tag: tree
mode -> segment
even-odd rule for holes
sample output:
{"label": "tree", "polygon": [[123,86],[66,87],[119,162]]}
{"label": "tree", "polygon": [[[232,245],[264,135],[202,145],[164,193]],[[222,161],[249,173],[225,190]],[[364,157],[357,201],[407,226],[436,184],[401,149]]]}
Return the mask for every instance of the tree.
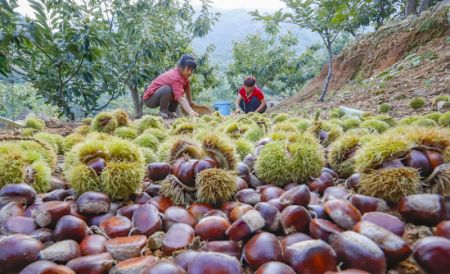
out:
{"label": "tree", "polygon": [[406,16],[411,15],[416,13],[417,4],[417,0],[406,0],[406,4],[405,13]]}
{"label": "tree", "polygon": [[333,44],[338,37],[352,21],[364,1],[342,0],[282,0],[290,10],[285,13],[282,9],[271,15],[260,15],[257,10],[251,13],[256,19],[266,22],[266,30],[270,32],[277,31],[278,23],[283,22],[295,24],[301,28],[307,28],[319,34],[327,51],[328,62],[327,60],[328,71],[319,101],[324,101],[332,76],[333,54],[332,50]]}

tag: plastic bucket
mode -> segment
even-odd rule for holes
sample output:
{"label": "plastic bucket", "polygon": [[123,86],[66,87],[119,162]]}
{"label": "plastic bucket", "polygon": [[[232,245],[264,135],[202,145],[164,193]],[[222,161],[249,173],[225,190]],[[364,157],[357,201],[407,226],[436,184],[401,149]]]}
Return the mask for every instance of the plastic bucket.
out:
{"label": "plastic bucket", "polygon": [[214,109],[220,113],[220,114],[225,115],[230,115],[231,111],[231,103],[226,101],[219,101],[214,103]]}

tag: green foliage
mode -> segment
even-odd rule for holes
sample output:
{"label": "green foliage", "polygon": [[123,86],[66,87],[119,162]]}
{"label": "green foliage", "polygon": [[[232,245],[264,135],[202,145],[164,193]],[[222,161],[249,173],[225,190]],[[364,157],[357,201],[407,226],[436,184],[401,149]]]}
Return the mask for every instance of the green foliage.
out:
{"label": "green foliage", "polygon": [[370,131],[378,133],[382,133],[390,128],[390,125],[387,123],[380,120],[372,119],[371,119],[361,123],[360,126],[362,128],[368,128]]}
{"label": "green foliage", "polygon": [[431,112],[433,113],[429,113],[423,116],[426,118],[434,120],[436,122],[438,122],[440,117],[442,116],[442,113],[438,112]]}
{"label": "green foliage", "polygon": [[330,118],[340,118],[344,116],[345,114],[345,113],[342,109],[338,108],[333,108],[330,112],[329,114]]}
{"label": "green foliage", "polygon": [[443,114],[442,115],[439,119],[439,125],[447,127],[450,127],[450,111],[448,112],[447,112]]}
{"label": "green foliage", "polygon": [[384,103],[380,105],[379,108],[379,112],[382,113],[388,113],[390,111],[391,107],[389,104],[385,103]]}
{"label": "green foliage", "polygon": [[437,104],[437,103],[441,101],[446,102],[450,102],[450,96],[446,95],[441,95],[434,97],[432,101],[432,103],[435,107]]}
{"label": "green foliage", "polygon": [[410,100],[409,105],[411,108],[416,109],[422,108],[425,104],[426,102],[424,98],[420,97],[414,97],[414,98]]}
{"label": "green foliage", "polygon": [[154,151],[156,151],[159,143],[157,138],[150,134],[143,134],[139,136],[132,142],[142,147],[144,147],[152,149]]}
{"label": "green foliage", "polygon": [[38,118],[30,117],[25,120],[25,126],[29,128],[36,129],[34,130],[40,131],[44,129],[45,127],[45,122]]}

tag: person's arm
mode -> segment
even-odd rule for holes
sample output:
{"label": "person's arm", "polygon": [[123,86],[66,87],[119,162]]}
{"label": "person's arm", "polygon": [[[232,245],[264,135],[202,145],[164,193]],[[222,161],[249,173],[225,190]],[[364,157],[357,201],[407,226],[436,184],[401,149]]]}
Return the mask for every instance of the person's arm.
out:
{"label": "person's arm", "polygon": [[257,108],[255,112],[259,112],[258,113],[266,106],[266,100],[264,97],[261,101],[261,103],[259,107]]}
{"label": "person's arm", "polygon": [[185,92],[187,100],[191,106],[193,104],[192,95],[190,86],[190,82],[188,82],[186,87]]}
{"label": "person's arm", "polygon": [[179,98],[178,101],[183,109],[187,112],[189,116],[199,116],[199,114],[192,109],[189,102],[188,101],[185,96],[183,96]]}
{"label": "person's arm", "polygon": [[235,113],[239,113],[241,111],[240,108],[240,102],[242,99],[242,97],[239,93],[235,101],[235,109],[236,107]]}

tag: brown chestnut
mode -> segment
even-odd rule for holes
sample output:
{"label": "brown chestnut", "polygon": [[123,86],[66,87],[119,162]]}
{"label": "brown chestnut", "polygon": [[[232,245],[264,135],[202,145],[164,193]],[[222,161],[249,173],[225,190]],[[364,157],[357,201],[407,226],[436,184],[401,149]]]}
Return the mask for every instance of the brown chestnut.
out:
{"label": "brown chestnut", "polygon": [[124,237],[120,237],[109,240],[105,242],[105,246],[108,253],[109,252],[115,260],[121,261],[127,259],[140,256],[142,250],[145,246],[147,242],[147,238],[142,235],[133,235],[135,236]]}
{"label": "brown chestnut", "polygon": [[195,185],[195,176],[194,169],[199,160],[193,159],[189,159],[191,160],[184,160],[179,166],[177,170],[172,168],[172,173],[185,185],[192,187]]}
{"label": "brown chestnut", "polygon": [[65,263],[75,258],[81,257],[81,253],[79,244],[73,240],[66,240],[57,242],[44,249],[40,251],[39,256],[39,260],[47,260],[59,263]]}
{"label": "brown chestnut", "polygon": [[82,194],[78,197],[77,202],[78,211],[83,214],[92,214],[96,215],[103,214],[108,212],[110,208],[110,198],[105,194],[100,192],[96,192],[90,191],[91,192],[86,192]]}
{"label": "brown chestnut", "polygon": [[43,197],[43,201],[45,202],[50,201],[64,201],[67,197],[71,196],[69,191],[68,191],[64,189],[57,189],[48,193]]}
{"label": "brown chestnut", "polygon": [[150,163],[147,167],[147,176],[150,180],[154,181],[158,181],[162,180],[167,177],[170,173],[171,169],[170,165],[167,163],[156,162],[154,163]]}
{"label": "brown chestnut", "polygon": [[339,259],[343,264],[343,268],[354,268],[364,270],[376,274],[381,274],[386,273],[386,260],[383,251],[372,241],[368,238],[362,235],[352,231],[346,231],[336,236],[331,244]]}
{"label": "brown chestnut", "polygon": [[309,235],[302,233],[298,232],[300,233],[294,233],[287,236],[283,238],[281,242],[281,246],[283,251],[283,254],[285,254],[286,247],[299,242],[308,240],[312,240],[312,239]]}
{"label": "brown chestnut", "polygon": [[100,175],[103,171],[106,168],[107,164],[105,160],[106,159],[101,158],[97,158],[88,162],[87,165],[89,167],[93,170],[94,170],[97,175]]}
{"label": "brown chestnut", "polygon": [[224,240],[226,239],[226,231],[230,226],[229,222],[225,219],[221,217],[213,216],[205,217],[201,219],[195,226],[195,234],[205,241],[209,241]]}
{"label": "brown chestnut", "polygon": [[195,224],[195,220],[193,216],[185,209],[181,207],[175,206],[173,206],[168,208],[165,212],[163,220],[165,229],[168,230],[173,224],[178,223],[183,223],[192,226]]}
{"label": "brown chestnut", "polygon": [[413,248],[413,256],[415,260],[418,264],[426,273],[433,274],[448,274],[450,267],[450,240],[440,237],[430,236],[432,237],[426,237],[416,242]]}
{"label": "brown chestnut", "polygon": [[78,274],[98,274],[107,273],[113,267],[114,261],[110,253],[99,253],[101,254],[90,255],[74,259],[68,262],[66,266],[72,269]]}
{"label": "brown chestnut", "polygon": [[200,160],[195,164],[194,171],[195,176],[202,171],[206,169],[214,168],[218,167],[218,164],[213,159],[209,158]]}
{"label": "brown chestnut", "polygon": [[27,206],[33,204],[35,201],[37,194],[36,190],[28,184],[22,183],[17,184],[7,184],[0,189],[0,207],[7,204],[7,203],[14,202]]}
{"label": "brown chestnut", "polygon": [[233,222],[235,221],[244,215],[245,213],[254,208],[250,205],[246,204],[241,204],[237,206],[230,212],[229,217],[230,221]]}
{"label": "brown chestnut", "polygon": [[188,267],[188,273],[191,274],[219,273],[224,274],[241,274],[243,273],[241,265],[238,260],[234,257],[227,255],[215,252],[204,252],[196,255],[192,260]]}
{"label": "brown chestnut", "polygon": [[295,187],[283,193],[279,198],[283,204],[292,205],[306,206],[309,204],[311,196],[310,197],[310,192],[309,188],[305,185],[301,185],[296,187]]}
{"label": "brown chestnut", "polygon": [[281,226],[280,222],[281,214],[279,210],[274,206],[268,203],[262,202],[261,202],[256,205],[255,205],[254,209],[258,211],[264,219],[265,221],[265,225],[263,229],[264,229],[271,232],[278,232]]}
{"label": "brown chestnut", "polygon": [[164,238],[162,245],[162,249],[165,256],[170,256],[174,251],[182,249],[187,248],[194,238],[194,229],[189,225],[181,223],[174,223],[167,232]]}
{"label": "brown chestnut", "polygon": [[243,249],[243,256],[245,260],[252,268],[256,269],[262,265],[268,262],[273,261],[277,261],[282,259],[282,249],[279,241],[277,237],[271,233],[265,232],[260,232],[252,237],[245,245]]}
{"label": "brown chestnut", "polygon": [[54,233],[54,237],[56,241],[60,241],[68,239],[72,239],[79,243],[85,238],[88,234],[89,229],[86,223],[82,220],[74,216],[66,215],[59,219],[55,227]]}
{"label": "brown chestnut", "polygon": [[309,227],[310,235],[315,239],[320,239],[327,242],[331,242],[329,241],[338,234],[342,233],[344,230],[339,227],[333,223],[327,220],[321,219],[314,219],[310,221]]}
{"label": "brown chestnut", "polygon": [[307,232],[309,224],[311,220],[311,217],[309,213],[303,206],[292,205],[287,207],[281,212],[281,216],[280,220],[283,230],[286,235],[290,234],[294,232]]}
{"label": "brown chestnut", "polygon": [[157,196],[150,199],[148,203],[153,205],[157,208],[159,212],[164,213],[169,207],[173,206],[173,203],[169,198],[161,196]]}
{"label": "brown chestnut", "polygon": [[146,192],[142,192],[138,194],[137,195],[134,200],[135,203],[138,204],[146,204],[152,197],[148,194]]}
{"label": "brown chestnut", "polygon": [[0,209],[0,224],[4,223],[9,217],[16,216],[20,216],[31,217],[26,215],[24,211],[23,205],[16,202],[11,202],[7,204]]}
{"label": "brown chestnut", "polygon": [[114,216],[114,214],[109,212],[104,214],[99,215],[95,215],[89,218],[88,220],[88,224],[91,226],[100,226],[101,223],[105,220]]}
{"label": "brown chestnut", "polygon": [[333,199],[337,199],[348,200],[348,199],[352,194],[350,191],[344,188],[337,186],[334,186],[326,188],[323,194],[323,200],[326,201]]}
{"label": "brown chestnut", "polygon": [[249,185],[250,183],[251,187],[255,188],[257,187],[265,184],[265,182],[263,182],[263,181],[252,174],[250,176],[250,180]]}
{"label": "brown chestnut", "polygon": [[195,256],[197,256],[200,252],[192,250],[186,250],[175,256],[174,263],[182,268],[186,271],[188,270],[188,267],[190,263],[191,263]]}
{"label": "brown chestnut", "polygon": [[249,188],[238,191],[235,195],[235,199],[240,202],[246,204],[253,205],[257,204],[260,200],[260,195],[256,190]]}
{"label": "brown chestnut", "polygon": [[350,177],[346,179],[345,184],[345,185],[347,189],[351,189],[356,191],[358,190],[358,186],[360,182],[360,177],[361,177],[359,173],[356,173],[350,176]]}
{"label": "brown chestnut", "polygon": [[330,173],[326,172],[322,172],[318,178],[313,178],[308,184],[310,190],[314,192],[320,193],[322,194],[325,190],[325,189],[329,187],[334,186],[334,179],[332,175]]}
{"label": "brown chestnut", "polygon": [[353,205],[359,210],[361,214],[374,211],[385,211],[389,208],[388,207],[385,201],[381,199],[369,196],[357,194],[353,194],[350,200]]}
{"label": "brown chestnut", "polygon": [[55,263],[48,261],[37,261],[33,263],[24,268],[20,273],[21,274],[53,274],[51,273],[60,274],[75,274],[75,272],[71,269],[67,267],[62,265],[58,265]]}
{"label": "brown chestnut", "polygon": [[327,214],[333,221],[335,223],[339,226],[344,229],[352,229],[355,224],[360,221],[361,215],[357,208],[352,205],[349,201],[338,199],[334,199],[328,201],[324,204],[325,210]]}
{"label": "brown chestnut", "polygon": [[20,216],[10,216],[6,221],[4,225],[5,230],[9,233],[29,234],[30,233],[36,229],[36,225],[33,218],[26,217]]}
{"label": "brown chestnut", "polygon": [[251,170],[250,169],[248,165],[242,162],[239,162],[237,165],[237,170],[238,174],[237,175],[241,178],[248,184],[250,183]]}
{"label": "brown chestnut", "polygon": [[118,209],[117,213],[119,216],[123,216],[129,218],[127,219],[132,220],[132,216],[133,216],[135,210],[141,206],[137,204],[131,204],[126,206],[125,206]]}
{"label": "brown chestnut", "polygon": [[140,273],[145,274],[162,274],[166,273],[175,274],[185,274],[186,272],[185,270],[169,261],[165,260],[162,260],[154,264],[142,272]]}
{"label": "brown chestnut", "polygon": [[335,270],[338,262],[336,254],[332,248],[328,244],[321,240],[306,240],[286,247],[286,252],[284,256],[285,259],[294,270],[298,273],[319,274],[323,273],[327,271]]}
{"label": "brown chestnut", "polygon": [[146,193],[153,197],[158,196],[159,194],[159,193],[161,186],[157,184],[152,183],[148,185],[144,190]]}
{"label": "brown chestnut", "polygon": [[261,196],[260,198],[261,202],[266,202],[272,199],[274,199],[278,198],[285,192],[284,190],[280,188],[275,186],[270,186],[272,187],[265,188],[265,189],[261,191]]}
{"label": "brown chestnut", "polygon": [[28,235],[29,236],[44,243],[54,242],[53,236],[53,232],[51,229],[47,228],[39,228],[30,232]]}
{"label": "brown chestnut", "polygon": [[368,212],[370,213],[365,213],[361,218],[362,221],[368,221],[373,223],[390,231],[399,236],[402,236],[404,232],[405,228],[403,221],[401,221],[398,217],[388,214],[380,212]]}
{"label": "brown chestnut", "polygon": [[150,204],[141,205],[136,211],[135,209],[132,219],[132,223],[135,228],[139,234],[150,235],[159,230],[162,229],[162,221],[159,215],[158,209],[154,206]]}
{"label": "brown chestnut", "polygon": [[206,203],[192,203],[187,209],[190,214],[196,219],[194,220],[198,220],[207,212],[214,209],[212,206]]}
{"label": "brown chestnut", "polygon": [[433,233],[437,236],[442,237],[449,239],[450,239],[450,221],[445,221],[441,222],[436,226],[435,233]]}
{"label": "brown chestnut", "polygon": [[326,173],[330,174],[333,178],[335,180],[339,179],[339,175],[333,170],[329,168],[325,167],[323,168],[322,169],[322,173],[326,172]]}
{"label": "brown chestnut", "polygon": [[111,238],[122,237],[128,236],[132,227],[131,221],[127,218],[123,216],[113,216],[101,222],[99,227],[107,234],[107,236]]}
{"label": "brown chestnut", "polygon": [[416,149],[412,149],[406,156],[403,162],[406,166],[414,168],[419,170],[421,177],[425,178],[431,174],[433,170],[431,164],[426,155],[421,151]]}
{"label": "brown chestnut", "polygon": [[255,210],[249,210],[240,218],[234,222],[231,225],[226,232],[226,235],[232,240],[237,242],[245,239],[257,231],[261,229],[265,226],[265,220],[259,212]]}
{"label": "brown chestnut", "polygon": [[33,213],[36,223],[41,227],[54,227],[59,219],[64,216],[69,214],[71,209],[69,202],[53,201],[49,201],[38,205],[37,209]]}
{"label": "brown chestnut", "polygon": [[442,155],[441,152],[434,150],[426,150],[422,151],[426,156],[427,157],[432,169],[433,170],[440,165],[444,163],[444,160]]}
{"label": "brown chestnut", "polygon": [[238,243],[237,243],[233,241],[209,241],[211,242],[207,242],[202,246],[202,250],[207,251],[220,253],[225,254],[236,257],[238,259],[240,259],[241,255],[241,248]]}
{"label": "brown chestnut", "polygon": [[105,244],[108,239],[102,235],[90,235],[83,239],[84,240],[80,243],[80,247],[81,255],[84,256],[98,254],[105,252],[106,252]]}
{"label": "brown chestnut", "polygon": [[0,263],[2,272],[4,271],[5,273],[22,270],[22,268],[35,261],[38,257],[39,252],[43,249],[43,244],[39,241],[28,236],[19,234],[1,237],[0,238]]}
{"label": "brown chestnut", "polygon": [[268,262],[258,268],[255,274],[270,274],[274,273],[281,274],[295,274],[295,271],[288,265],[281,262]]}
{"label": "brown chestnut", "polygon": [[329,216],[327,214],[323,205],[324,204],[317,205],[313,204],[315,205],[308,205],[307,208],[310,212],[312,216],[316,218],[323,219],[331,220]]}
{"label": "brown chestnut", "polygon": [[246,181],[239,177],[236,177],[236,190],[239,191],[245,189],[247,189],[249,187]]}
{"label": "brown chestnut", "polygon": [[152,256],[145,256],[141,257],[131,258],[120,262],[113,267],[109,272],[109,274],[120,274],[137,273],[141,273],[156,263],[158,260],[156,257]]}
{"label": "brown chestnut", "polygon": [[423,225],[432,226],[436,225],[445,218],[445,211],[444,200],[442,196],[435,194],[417,194],[404,197],[400,200],[398,210],[402,217],[408,222],[418,225]]}

